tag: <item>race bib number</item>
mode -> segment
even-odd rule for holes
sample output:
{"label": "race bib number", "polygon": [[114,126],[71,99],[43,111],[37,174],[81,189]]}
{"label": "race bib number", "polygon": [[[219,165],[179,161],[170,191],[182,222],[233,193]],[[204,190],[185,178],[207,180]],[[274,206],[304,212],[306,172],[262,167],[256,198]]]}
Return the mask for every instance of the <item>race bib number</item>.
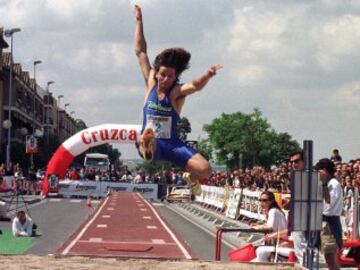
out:
{"label": "race bib number", "polygon": [[171,137],[171,128],[172,118],[167,116],[161,116],[147,115],[147,128],[151,128],[154,130],[156,139],[157,138],[166,139],[170,139]]}

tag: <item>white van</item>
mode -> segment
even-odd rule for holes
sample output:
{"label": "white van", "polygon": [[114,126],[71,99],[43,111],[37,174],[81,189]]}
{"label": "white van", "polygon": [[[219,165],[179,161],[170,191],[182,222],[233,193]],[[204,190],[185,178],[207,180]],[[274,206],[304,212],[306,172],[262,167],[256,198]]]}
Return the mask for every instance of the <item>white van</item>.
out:
{"label": "white van", "polygon": [[108,171],[110,167],[110,161],[108,155],[104,154],[96,153],[89,153],[85,155],[84,163],[84,167],[87,168],[95,169],[99,169],[102,171]]}

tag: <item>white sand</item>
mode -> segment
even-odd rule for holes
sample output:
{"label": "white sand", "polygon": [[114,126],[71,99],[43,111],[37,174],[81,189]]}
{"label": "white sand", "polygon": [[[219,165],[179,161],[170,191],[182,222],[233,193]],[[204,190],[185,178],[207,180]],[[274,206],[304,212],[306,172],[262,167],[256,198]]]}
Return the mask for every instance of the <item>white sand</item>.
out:
{"label": "white sand", "polygon": [[105,259],[101,258],[71,257],[66,257],[56,258],[52,256],[48,256],[18,255],[14,256],[0,255],[0,269],[13,270],[20,270],[24,269],[29,270],[43,269],[50,270],[58,270],[62,269],[71,270],[108,270],[113,269],[136,270],[153,270],[151,269],[167,270],[171,269],[178,270],[183,270],[187,269],[194,270],[237,270],[244,269],[249,270],[272,269],[295,269],[290,265],[282,264],[274,265],[229,263],[222,263],[202,261],[170,261],[158,260],[136,259],[130,259],[122,260],[110,258]]}

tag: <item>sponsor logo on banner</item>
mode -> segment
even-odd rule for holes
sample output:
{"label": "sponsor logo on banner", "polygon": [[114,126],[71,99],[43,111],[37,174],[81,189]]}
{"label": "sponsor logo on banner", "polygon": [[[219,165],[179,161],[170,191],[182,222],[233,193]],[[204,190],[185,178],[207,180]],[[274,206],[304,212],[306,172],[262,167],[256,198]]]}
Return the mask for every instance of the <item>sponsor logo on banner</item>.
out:
{"label": "sponsor logo on banner", "polygon": [[107,185],[106,190],[115,191],[126,191],[127,189],[127,187],[120,187],[108,186]]}
{"label": "sponsor logo on banner", "polygon": [[90,131],[85,131],[81,133],[81,138],[83,143],[86,144],[93,144],[98,142],[115,141],[132,141],[136,142],[137,140],[137,130],[133,129],[127,130],[129,129],[100,129],[102,130],[97,130],[89,132]]}
{"label": "sponsor logo on banner", "polygon": [[96,186],[88,185],[83,185],[79,184],[81,185],[76,185],[75,189],[77,190],[75,191],[88,190],[96,190],[97,188]]}
{"label": "sponsor logo on banner", "polygon": [[59,194],[68,197],[75,196],[86,197],[90,196],[99,197],[105,197],[109,191],[117,191],[140,192],[143,194],[145,198],[150,199],[157,199],[158,188],[158,184],[138,184],[115,182],[104,182],[84,181],[62,180],[60,183],[60,187]]}
{"label": "sponsor logo on banner", "polygon": [[150,192],[151,193],[155,190],[152,188],[142,188],[134,187],[133,192],[148,193]]}
{"label": "sponsor logo on banner", "polygon": [[69,184],[65,184],[61,183],[62,184],[59,184],[60,189],[69,189],[70,187],[70,185]]}

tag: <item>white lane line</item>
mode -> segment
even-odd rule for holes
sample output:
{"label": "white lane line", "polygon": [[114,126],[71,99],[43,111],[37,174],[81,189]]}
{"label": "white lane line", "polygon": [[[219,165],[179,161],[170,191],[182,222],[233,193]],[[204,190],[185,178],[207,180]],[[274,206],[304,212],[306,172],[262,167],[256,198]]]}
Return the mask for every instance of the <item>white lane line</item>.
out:
{"label": "white lane line", "polygon": [[53,198],[49,199],[49,202],[60,202],[63,200],[60,198]]}
{"label": "white lane line", "polygon": [[148,220],[152,219],[151,216],[143,216],[143,219],[150,219]]}
{"label": "white lane line", "polygon": [[109,207],[105,210],[112,211],[115,209],[113,207]]}
{"label": "white lane line", "polygon": [[145,208],[142,208],[139,210],[144,212],[148,210]]}
{"label": "white lane line", "polygon": [[95,238],[89,238],[88,242],[89,240],[89,242],[98,243],[102,242],[104,240],[101,238],[97,238],[93,237]]}
{"label": "white lane line", "polygon": [[187,260],[188,259],[192,259],[192,257],[178,239],[175,235],[165,223],[162,219],[158,214],[152,205],[144,199],[143,199],[144,201],[150,208],[152,210],[154,214],[165,229],[166,230],[177,245]]}
{"label": "white lane line", "polygon": [[136,242],[122,241],[118,241],[104,240],[101,238],[98,239],[102,239],[101,241],[96,238],[94,240],[90,240],[93,239],[91,238],[88,240],[80,240],[77,242],[82,243],[97,243],[97,241],[101,242],[103,244],[125,244],[146,245],[146,244],[151,245],[163,245],[172,246],[176,246],[176,243],[168,243],[161,239],[151,239],[151,242]]}
{"label": "white lane line", "polygon": [[79,241],[81,237],[82,237],[85,232],[94,221],[100,213],[101,211],[105,206],[109,198],[110,197],[107,197],[104,202],[103,204],[98,210],[91,220],[89,220],[89,221],[71,243],[63,250],[62,255],[66,255],[73,247],[76,243],[78,241]]}
{"label": "white lane line", "polygon": [[97,224],[97,226],[95,227],[100,228],[107,228],[107,224]]}
{"label": "white lane line", "polygon": [[70,202],[73,203],[79,203],[83,201],[84,200],[78,199],[71,199]]}
{"label": "white lane line", "polygon": [[153,230],[159,228],[156,226],[149,225],[145,227],[148,229],[152,229]]}
{"label": "white lane line", "polygon": [[[191,223],[204,231],[209,234],[213,237],[216,238],[216,233],[215,233],[203,226],[193,221],[192,220],[181,213],[174,210],[169,207],[166,207],[170,210],[174,212],[182,217]],[[238,249],[239,247],[234,245],[223,239],[222,238],[222,242],[228,246],[229,247],[233,249]]]}
{"label": "white lane line", "polygon": [[165,241],[162,239],[151,239],[152,243],[157,244],[165,244]]}
{"label": "white lane line", "polygon": [[110,218],[112,216],[110,215],[103,215],[100,217],[105,218]]}

